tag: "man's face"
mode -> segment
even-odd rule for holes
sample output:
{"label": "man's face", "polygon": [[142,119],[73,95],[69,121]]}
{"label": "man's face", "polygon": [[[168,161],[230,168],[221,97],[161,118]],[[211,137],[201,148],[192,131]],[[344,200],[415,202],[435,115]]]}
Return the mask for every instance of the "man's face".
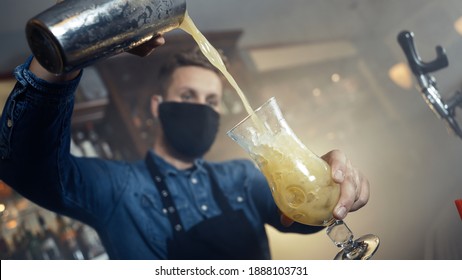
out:
{"label": "man's face", "polygon": [[166,94],[166,101],[188,102],[207,105],[211,107],[220,114],[221,110],[221,105],[223,86],[221,79],[216,73],[211,70],[196,66],[184,66],[186,67],[181,67],[175,70],[172,76],[171,82]]}

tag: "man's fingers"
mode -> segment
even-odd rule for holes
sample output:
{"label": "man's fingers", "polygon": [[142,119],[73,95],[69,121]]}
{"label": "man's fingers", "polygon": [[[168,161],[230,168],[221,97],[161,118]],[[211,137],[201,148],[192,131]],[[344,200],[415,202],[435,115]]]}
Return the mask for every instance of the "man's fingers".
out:
{"label": "man's fingers", "polygon": [[132,50],[128,51],[130,53],[138,56],[143,57],[147,56],[153,52],[156,48],[161,46],[165,44],[165,39],[162,35],[158,35],[137,47],[133,48]]}
{"label": "man's fingers", "polygon": [[336,183],[342,183],[345,178],[347,170],[347,163],[348,159],[344,153],[338,150],[333,150],[322,156],[322,159],[326,161],[329,165],[331,168],[332,173],[332,177]]}
{"label": "man's fingers", "polygon": [[340,185],[340,197],[333,214],[336,219],[344,219],[348,212],[355,211],[364,206],[369,200],[369,181],[364,177],[360,171],[353,167],[350,161],[344,153],[339,150],[333,150],[321,157],[331,166],[332,172],[332,177],[335,182]]}

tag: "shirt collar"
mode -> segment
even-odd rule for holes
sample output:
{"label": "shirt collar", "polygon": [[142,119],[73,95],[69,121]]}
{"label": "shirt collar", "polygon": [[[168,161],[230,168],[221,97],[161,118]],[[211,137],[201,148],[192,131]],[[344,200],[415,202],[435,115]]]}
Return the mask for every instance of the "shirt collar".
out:
{"label": "shirt collar", "polygon": [[[185,170],[182,170],[178,169],[174,166],[166,161],[161,157],[155,153],[151,148],[148,153],[149,153],[148,157],[149,156],[153,158],[160,171],[164,176],[169,175],[176,175],[182,172],[185,172]],[[194,160],[194,166],[186,171],[186,172],[191,173],[194,172],[198,171],[202,172],[206,172],[206,170],[204,166],[205,162],[205,160],[201,158],[199,158]]]}

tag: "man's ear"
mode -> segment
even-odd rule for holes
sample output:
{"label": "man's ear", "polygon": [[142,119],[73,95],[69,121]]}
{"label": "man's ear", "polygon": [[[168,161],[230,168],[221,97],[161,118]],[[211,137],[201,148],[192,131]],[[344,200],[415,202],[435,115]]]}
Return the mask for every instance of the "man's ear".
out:
{"label": "man's ear", "polygon": [[150,105],[152,115],[157,119],[159,115],[158,112],[158,108],[160,104],[162,101],[162,96],[158,95],[152,95],[151,100],[151,107]]}

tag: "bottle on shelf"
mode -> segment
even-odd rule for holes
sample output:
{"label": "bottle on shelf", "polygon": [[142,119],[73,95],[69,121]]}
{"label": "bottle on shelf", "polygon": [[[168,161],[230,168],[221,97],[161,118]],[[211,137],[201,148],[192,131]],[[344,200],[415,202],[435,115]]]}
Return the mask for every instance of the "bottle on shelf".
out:
{"label": "bottle on shelf", "polygon": [[100,158],[111,159],[113,158],[112,152],[110,147],[109,144],[100,137],[95,128],[93,123],[89,122],[86,126],[86,134],[88,139],[93,147],[94,147],[95,151]]}
{"label": "bottle on shelf", "polygon": [[85,259],[103,259],[107,258],[105,250],[95,230],[88,226],[80,223],[77,227],[77,241],[81,249]]}
{"label": "bottle on shelf", "polygon": [[77,128],[73,134],[73,138],[71,142],[71,153],[76,156],[97,157],[107,159],[113,159],[114,155],[110,146],[99,134],[95,128],[94,124],[92,122],[88,122],[82,127]]}
{"label": "bottle on shelf", "polygon": [[80,260],[84,259],[84,255],[83,255],[82,251],[77,242],[77,236],[76,231],[73,227],[72,224],[66,221],[63,216],[56,214],[57,231],[60,242],[60,246],[63,259],[69,259]]}
{"label": "bottle on shelf", "polygon": [[0,259],[3,260],[9,259],[11,255],[11,249],[9,244],[7,240],[2,234],[2,232],[0,232]]}
{"label": "bottle on shelf", "polygon": [[38,212],[37,212],[36,216],[38,223],[40,227],[41,239],[41,244],[40,248],[41,250],[42,258],[46,260],[55,260],[62,259],[60,250],[59,249],[59,239],[55,232],[48,227],[44,217]]}

